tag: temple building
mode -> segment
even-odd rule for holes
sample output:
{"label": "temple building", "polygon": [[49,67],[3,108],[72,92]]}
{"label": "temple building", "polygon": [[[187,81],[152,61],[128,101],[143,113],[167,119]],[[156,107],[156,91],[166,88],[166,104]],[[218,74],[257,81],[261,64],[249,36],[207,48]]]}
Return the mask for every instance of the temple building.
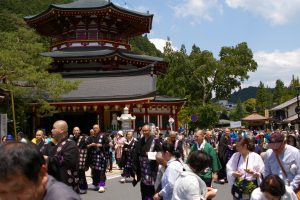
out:
{"label": "temple building", "polygon": [[58,112],[53,117],[45,118],[38,118],[35,114],[32,120],[34,128],[44,128],[50,132],[53,121],[60,118],[68,121],[70,127],[78,126],[86,133],[95,123],[99,123],[104,130],[112,130],[112,116],[119,116],[123,113],[123,109],[127,106],[130,114],[136,117],[131,129],[136,129],[144,123],[153,123],[162,130],[167,130],[169,126],[169,117],[175,119],[174,128],[177,129],[178,125],[177,114],[184,103],[184,99],[156,95],[156,81],[158,76],[167,72],[168,64],[162,58],[137,54],[131,51],[129,39],[144,34],[149,33],[152,27],[153,15],[148,13],[142,13],[126,9],[105,0],[78,0],[71,3],[58,5],[54,4],[50,5],[48,9],[36,15],[24,18],[28,25],[33,28],[41,35],[51,37],[49,52],[42,53],[43,56],[51,57],[53,61],[49,73],[60,73],[65,80],[76,80],[81,81],[78,89],[62,96],[62,100],[58,102],[48,99],[51,105],[55,106]]}

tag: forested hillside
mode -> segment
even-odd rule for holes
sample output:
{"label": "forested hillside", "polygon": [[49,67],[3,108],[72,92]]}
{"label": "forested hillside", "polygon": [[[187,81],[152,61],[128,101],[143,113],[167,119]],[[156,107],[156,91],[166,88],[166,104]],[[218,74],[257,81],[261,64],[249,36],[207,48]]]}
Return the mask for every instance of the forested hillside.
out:
{"label": "forested hillside", "polygon": [[258,87],[254,87],[250,86],[251,87],[241,89],[241,90],[236,91],[232,93],[229,99],[229,102],[236,103],[237,103],[239,99],[242,103],[243,102],[251,98],[256,98],[256,94],[258,89]]}

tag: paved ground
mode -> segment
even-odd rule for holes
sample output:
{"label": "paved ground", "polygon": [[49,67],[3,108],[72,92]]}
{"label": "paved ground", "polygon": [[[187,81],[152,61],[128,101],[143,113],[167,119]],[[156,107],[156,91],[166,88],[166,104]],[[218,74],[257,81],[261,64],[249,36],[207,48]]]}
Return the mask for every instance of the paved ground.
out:
{"label": "paved ground", "polygon": [[[94,199],[101,200],[137,200],[141,199],[140,195],[140,191],[139,184],[137,186],[133,187],[131,183],[132,182],[124,183],[125,184],[120,183],[120,178],[121,170],[118,170],[117,167],[114,167],[112,172],[107,174],[108,181],[107,182],[106,192],[104,193],[99,193],[96,191],[90,190],[89,189],[87,194],[81,195],[82,200],[96,200]],[[228,184],[221,185],[219,184],[214,184],[213,187],[218,189],[217,196],[213,199],[216,200],[231,200],[232,198],[231,194],[230,193],[230,188]],[[90,171],[87,171],[86,174],[88,183],[91,183],[92,181],[90,174]]]}

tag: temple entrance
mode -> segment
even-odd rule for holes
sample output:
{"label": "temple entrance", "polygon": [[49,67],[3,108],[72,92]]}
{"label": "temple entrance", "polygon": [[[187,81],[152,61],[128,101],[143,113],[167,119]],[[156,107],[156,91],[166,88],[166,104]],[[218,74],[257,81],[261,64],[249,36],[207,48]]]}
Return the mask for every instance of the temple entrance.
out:
{"label": "temple entrance", "polygon": [[69,134],[71,134],[74,127],[77,126],[80,128],[82,133],[89,134],[89,130],[91,129],[93,125],[97,123],[97,114],[95,113],[80,112],[76,113],[72,112],[73,113],[64,113],[54,114],[52,117],[41,119],[41,126],[37,128],[47,129],[45,130],[47,134],[51,132],[53,123],[57,120],[65,120],[68,124],[69,130]]}

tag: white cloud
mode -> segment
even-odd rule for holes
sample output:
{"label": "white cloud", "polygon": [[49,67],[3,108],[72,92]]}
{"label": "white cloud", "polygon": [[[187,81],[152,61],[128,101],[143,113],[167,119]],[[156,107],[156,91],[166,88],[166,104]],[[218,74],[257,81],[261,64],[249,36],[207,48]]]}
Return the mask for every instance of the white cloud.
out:
{"label": "white cloud", "polygon": [[274,24],[279,24],[277,25],[285,24],[295,19],[298,14],[300,10],[300,1],[298,0],[226,0],[226,3],[229,7],[237,9],[239,8],[255,13],[255,14],[263,16],[265,19],[269,20]]}
{"label": "white cloud", "polygon": [[204,19],[205,20],[212,21],[213,17],[212,14],[216,12],[217,11],[222,14],[222,6],[219,0],[184,0],[184,4],[181,4],[173,7],[173,11],[174,10],[177,17],[194,17],[194,20],[191,21],[192,24],[197,23]]}
{"label": "white cloud", "polygon": [[[153,43],[157,49],[161,51],[162,52],[164,52],[164,48],[166,45],[167,40],[166,39],[154,38],[153,39],[149,39],[151,43]],[[177,49],[178,51],[178,48],[173,46],[172,43],[172,41],[170,41],[172,48],[172,49],[176,51]]]}
{"label": "white cloud", "polygon": [[258,86],[260,80],[266,85],[270,87],[274,87],[277,79],[281,80],[285,83],[285,87],[289,85],[293,75],[300,77],[300,49],[296,49],[292,51],[282,52],[277,50],[273,52],[267,52],[261,51],[254,53],[254,58],[258,64],[258,68],[256,72],[250,73],[250,77],[248,81],[243,84],[243,87],[254,86]]}

